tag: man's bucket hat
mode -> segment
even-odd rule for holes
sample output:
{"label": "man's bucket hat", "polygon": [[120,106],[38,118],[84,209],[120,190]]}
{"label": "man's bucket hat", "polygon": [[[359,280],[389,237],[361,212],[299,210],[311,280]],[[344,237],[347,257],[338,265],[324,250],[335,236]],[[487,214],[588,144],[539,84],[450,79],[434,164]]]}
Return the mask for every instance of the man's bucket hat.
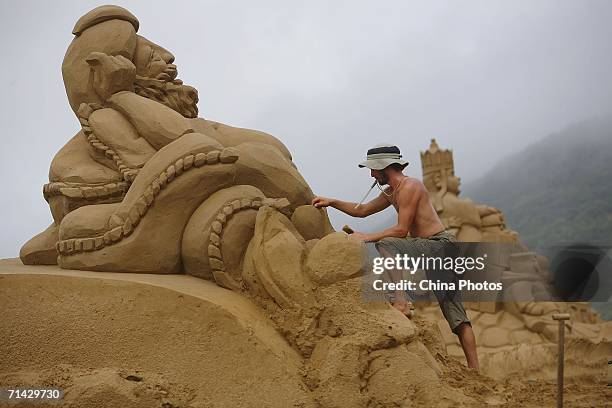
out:
{"label": "man's bucket hat", "polygon": [[361,168],[366,167],[375,170],[381,170],[394,163],[399,163],[404,169],[409,163],[401,159],[402,156],[398,147],[393,145],[385,144],[378,144],[367,151],[367,155],[366,160],[358,165]]}

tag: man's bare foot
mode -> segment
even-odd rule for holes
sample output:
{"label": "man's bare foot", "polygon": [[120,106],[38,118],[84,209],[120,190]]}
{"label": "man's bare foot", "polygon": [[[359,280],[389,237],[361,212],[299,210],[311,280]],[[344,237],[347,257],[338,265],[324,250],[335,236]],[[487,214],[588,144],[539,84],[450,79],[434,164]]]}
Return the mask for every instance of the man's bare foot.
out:
{"label": "man's bare foot", "polygon": [[410,318],[414,315],[414,306],[411,301],[402,300],[401,301],[397,301],[392,304],[392,306],[398,310],[407,317]]}

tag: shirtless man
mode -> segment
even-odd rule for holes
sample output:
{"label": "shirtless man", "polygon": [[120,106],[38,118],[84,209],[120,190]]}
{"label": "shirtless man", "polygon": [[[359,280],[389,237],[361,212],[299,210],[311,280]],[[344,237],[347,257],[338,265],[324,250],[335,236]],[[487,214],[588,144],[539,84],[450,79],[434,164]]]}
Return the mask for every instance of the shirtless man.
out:
{"label": "shirtless man", "polygon": [[[384,257],[393,257],[397,254],[406,254],[412,257],[418,257],[423,254],[431,256],[440,256],[445,246],[457,241],[455,237],[445,230],[432,204],[426,189],[421,180],[403,175],[403,170],[409,163],[401,159],[400,149],[396,146],[378,145],[367,151],[367,159],[358,166],[371,168],[371,175],[379,185],[388,185],[378,197],[367,203],[361,205],[332,198],[315,197],[311,203],[317,208],[332,207],[354,217],[362,218],[381,211],[393,204],[398,214],[397,224],[380,232],[370,233],[355,232],[350,235],[365,242],[374,242],[379,253]],[[456,297],[434,292],[437,298],[443,314],[453,332],[458,336],[467,360],[468,367],[478,369],[478,362],[475,337],[470,323],[462,304]],[[404,291],[398,291],[393,302],[394,307],[409,317],[411,305],[406,300]],[[392,271],[392,277],[396,281],[400,279],[399,271]]]}

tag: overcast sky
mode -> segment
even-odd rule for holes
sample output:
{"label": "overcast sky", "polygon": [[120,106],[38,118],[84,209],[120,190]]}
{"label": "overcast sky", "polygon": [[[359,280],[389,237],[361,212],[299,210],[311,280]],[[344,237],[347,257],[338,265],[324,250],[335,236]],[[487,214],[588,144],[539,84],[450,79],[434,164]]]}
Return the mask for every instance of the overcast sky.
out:
{"label": "overcast sky", "polygon": [[[481,176],[504,156],[577,120],[612,112],[612,1],[443,1],[431,2],[389,1],[284,1],[126,1],[120,3],[140,19],[140,34],[174,52],[180,78],[200,91],[200,116],[233,125],[261,130],[277,136],[289,147],[299,168],[316,193],[358,201],[370,185],[369,171],[355,167],[370,146],[380,142],[397,143],[411,164],[406,174],[421,177],[418,151],[428,148],[430,137],[454,149],[456,172],[465,184]],[[0,7],[0,30],[5,58],[0,68],[5,87],[0,108],[3,147],[0,151],[0,172],[2,181],[0,258],[17,256],[20,245],[51,222],[51,215],[41,193],[53,155],[78,131],[78,123],[67,102],[60,71],[64,53],[72,38],[71,29],[79,17],[103,1],[4,1]],[[347,222],[367,231],[368,224],[353,221],[330,210],[336,228]]]}

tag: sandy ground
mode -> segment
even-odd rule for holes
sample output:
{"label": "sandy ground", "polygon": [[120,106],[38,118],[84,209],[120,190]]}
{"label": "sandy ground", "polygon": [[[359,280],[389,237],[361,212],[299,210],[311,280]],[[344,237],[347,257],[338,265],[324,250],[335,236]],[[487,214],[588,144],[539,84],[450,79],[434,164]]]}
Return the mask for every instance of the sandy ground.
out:
{"label": "sandy ground", "polygon": [[[0,322],[0,346],[5,358],[0,360],[0,385],[56,386],[66,391],[65,405],[77,407],[103,406],[107,407],[249,406],[244,403],[250,399],[264,406],[300,405],[301,401],[308,401],[305,387],[300,381],[298,356],[272,327],[261,323],[268,321],[254,306],[240,296],[206,281],[188,276],[173,276],[114,274],[114,279],[104,279],[105,274],[74,271],[65,276],[43,274],[53,272],[53,267],[35,267],[36,274],[7,274],[6,264],[2,264],[0,271],[0,308],[5,316]],[[126,379],[130,374],[143,380],[137,382]],[[279,400],[278,395],[283,395],[285,402]]]}
{"label": "sandy ground", "polygon": [[[82,407],[317,407],[303,381],[302,360],[275,329],[260,309],[244,297],[191,276],[119,274],[61,270],[55,267],[25,267],[16,260],[1,260],[0,265],[0,351],[0,386],[58,387],[67,393],[61,404],[11,404],[0,402],[0,407],[49,406]],[[472,406],[531,407],[555,406],[556,384],[554,380],[538,380],[519,375],[495,380],[468,370],[457,360],[436,349],[435,333],[428,331],[427,322],[416,321],[421,338],[442,368],[442,385],[462,390],[473,401]],[[575,376],[566,380],[565,395],[566,407],[611,407],[612,387],[606,387],[604,366],[600,375]]]}

